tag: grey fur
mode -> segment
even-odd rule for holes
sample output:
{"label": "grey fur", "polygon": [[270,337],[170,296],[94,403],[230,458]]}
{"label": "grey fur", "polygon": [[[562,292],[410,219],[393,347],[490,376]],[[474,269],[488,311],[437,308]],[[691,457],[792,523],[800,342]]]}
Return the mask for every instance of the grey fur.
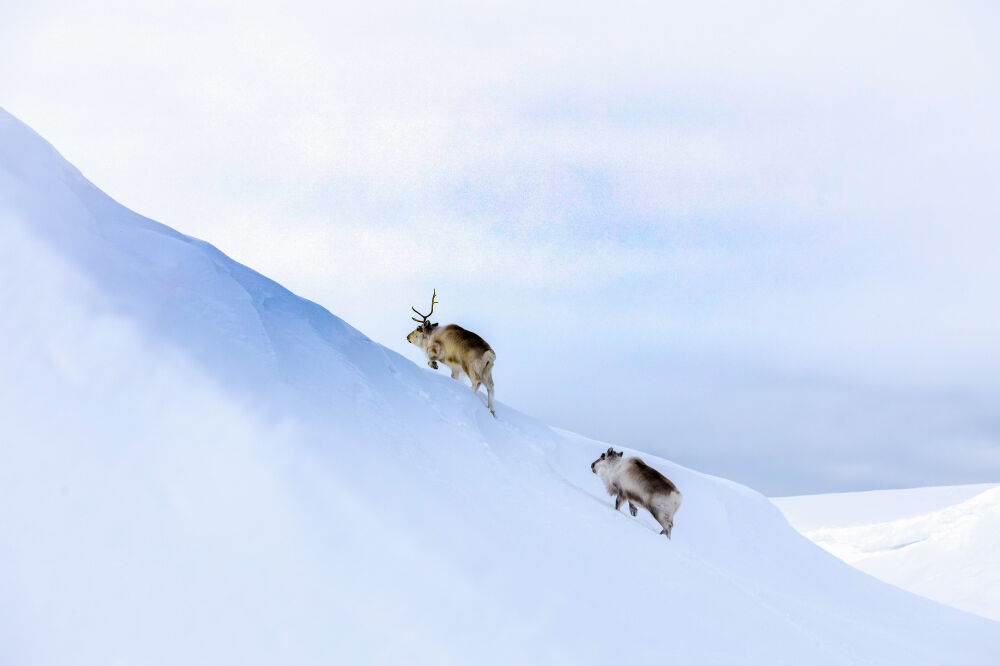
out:
{"label": "grey fur", "polygon": [[682,495],[675,485],[662,474],[636,457],[624,458],[623,452],[615,452],[611,447],[590,465],[593,472],[599,476],[605,484],[608,493],[615,496],[615,509],[619,511],[623,502],[628,501],[630,514],[635,517],[637,511],[636,506],[641,506],[651,513],[663,529],[660,533],[670,538],[673,524],[673,518],[682,501]]}

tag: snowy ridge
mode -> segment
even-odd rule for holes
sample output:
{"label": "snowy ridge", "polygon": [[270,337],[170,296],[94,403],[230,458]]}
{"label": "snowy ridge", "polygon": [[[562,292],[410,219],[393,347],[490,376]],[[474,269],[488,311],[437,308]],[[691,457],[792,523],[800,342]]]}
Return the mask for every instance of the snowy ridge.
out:
{"label": "snowy ridge", "polygon": [[[807,537],[832,554],[879,579],[945,604],[1000,621],[1000,568],[997,563],[1000,550],[1000,485],[976,485],[843,494],[820,497],[784,498],[776,502],[789,515],[798,516],[791,521]],[[899,511],[903,505],[918,506],[941,502],[945,498],[962,498],[970,495],[969,499],[939,508],[889,520],[865,520],[861,502],[868,503],[868,515],[873,517]],[[825,516],[830,527],[816,527],[824,521],[816,516]],[[846,523],[846,516],[852,516],[853,524]],[[813,527],[804,530],[803,523]]]}
{"label": "snowy ridge", "polygon": [[893,521],[918,516],[962,502],[999,485],[986,483],[963,485],[834,493],[772,498],[792,525],[800,531],[804,532],[823,527],[844,527]]}
{"label": "snowy ridge", "polygon": [[710,664],[991,664],[1000,641],[1000,625],[902,592],[849,568],[798,535],[765,497],[743,486],[643,455],[685,494],[671,542],[662,537],[650,516],[617,512],[588,465],[608,444],[556,430],[504,406],[502,384],[494,420],[483,405],[486,397],[383,348],[318,305],[305,301],[211,247],[124,209],[88,182],[35,133],[0,111],[0,296],[3,304],[0,411],[0,662],[21,664],[192,663],[660,663],[666,660]]}

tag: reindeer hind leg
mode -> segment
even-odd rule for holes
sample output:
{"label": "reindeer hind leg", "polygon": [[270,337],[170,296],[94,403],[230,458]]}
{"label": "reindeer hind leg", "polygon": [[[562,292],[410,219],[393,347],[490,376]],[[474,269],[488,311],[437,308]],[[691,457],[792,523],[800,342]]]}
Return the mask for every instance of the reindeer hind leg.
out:
{"label": "reindeer hind leg", "polygon": [[488,395],[488,407],[491,413],[496,416],[494,405],[494,385],[491,373],[492,367],[492,360],[483,368],[482,374],[482,380],[486,387]]}

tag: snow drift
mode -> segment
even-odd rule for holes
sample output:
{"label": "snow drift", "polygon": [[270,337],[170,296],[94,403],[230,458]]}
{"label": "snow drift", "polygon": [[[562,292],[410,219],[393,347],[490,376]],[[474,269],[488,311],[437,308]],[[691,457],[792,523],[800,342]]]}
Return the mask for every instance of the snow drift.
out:
{"label": "snow drift", "polygon": [[[0,373],[0,662],[14,664],[256,664],[403,663],[984,664],[996,662],[1000,626],[890,587],[848,567],[798,535],[768,500],[747,488],[644,455],[683,491],[684,501],[669,542],[647,514],[616,513],[588,464],[608,445],[554,430],[499,403],[495,420],[468,388],[390,352],[314,303],[305,301],[205,244],[127,210],[100,192],[27,127],[0,110]],[[503,364],[503,343],[492,341]]]}
{"label": "snow drift", "polygon": [[811,540],[841,559],[881,580],[954,607],[1000,621],[1000,486],[993,484],[966,485],[781,498],[774,500],[795,527]]}

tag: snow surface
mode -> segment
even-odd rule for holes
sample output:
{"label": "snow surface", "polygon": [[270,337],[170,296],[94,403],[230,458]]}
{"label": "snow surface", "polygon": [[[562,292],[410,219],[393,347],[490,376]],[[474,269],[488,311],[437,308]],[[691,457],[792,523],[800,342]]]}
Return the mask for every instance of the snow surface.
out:
{"label": "snow surface", "polygon": [[832,554],[879,579],[945,604],[1000,621],[1000,485],[994,484],[967,485],[781,498],[774,500],[792,524],[806,536]]}
{"label": "snow surface", "polygon": [[[206,244],[128,211],[103,194],[25,126],[0,110],[0,392],[0,664],[656,663],[727,664],[994,664],[1000,645],[1000,624],[949,608],[876,581],[830,556],[794,531],[771,502],[751,489],[644,455],[685,494],[671,540],[664,539],[649,514],[617,512],[588,464],[608,445],[551,428],[498,402],[496,420],[485,410],[484,396],[389,351],[314,303],[305,301]],[[400,308],[401,336],[408,332],[407,304],[385,304]],[[494,345],[503,364],[502,338]]]}
{"label": "snow surface", "polygon": [[1000,484],[971,484],[963,485],[821,494],[774,498],[772,500],[796,529],[803,532],[819,528],[851,526],[880,522],[889,522],[904,518],[915,517],[960,503]]}

